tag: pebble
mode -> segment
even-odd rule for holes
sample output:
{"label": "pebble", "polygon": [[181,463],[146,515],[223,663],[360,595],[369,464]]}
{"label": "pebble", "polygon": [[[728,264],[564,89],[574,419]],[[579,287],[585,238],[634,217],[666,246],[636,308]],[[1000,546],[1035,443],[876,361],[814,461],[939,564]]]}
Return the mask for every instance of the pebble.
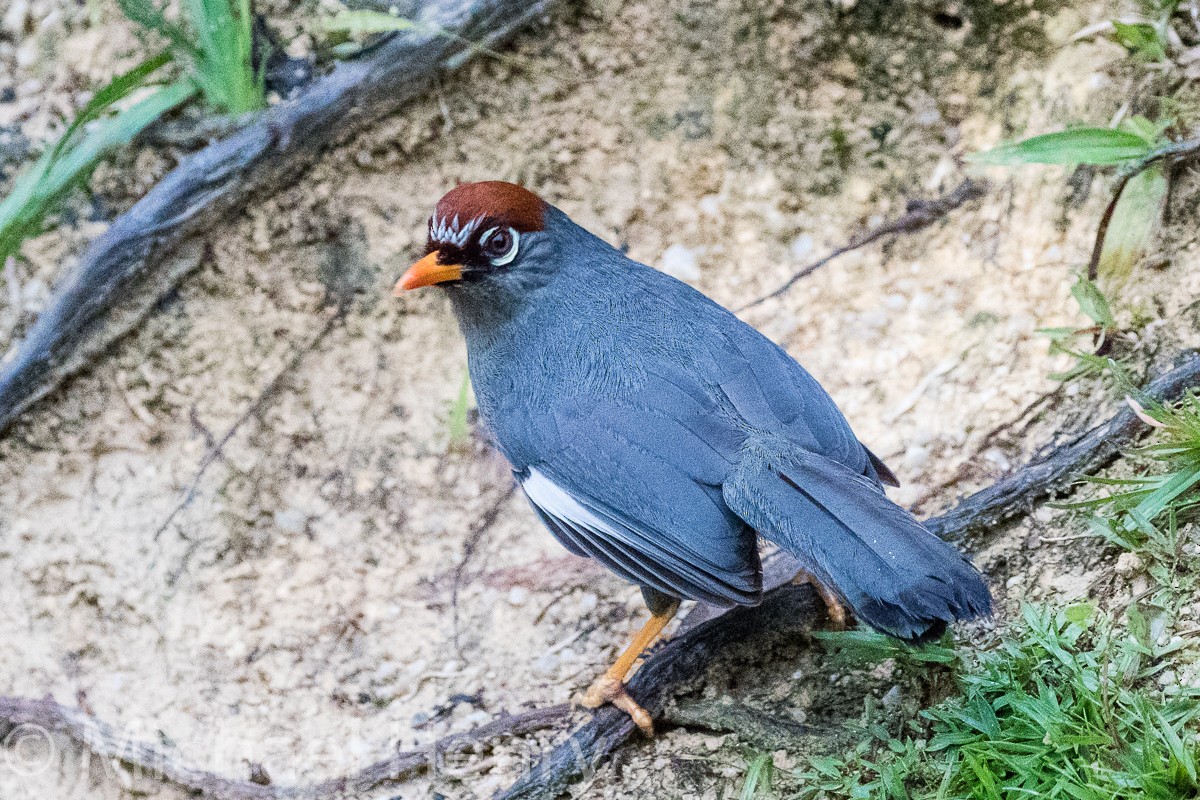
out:
{"label": "pebble", "polygon": [[792,240],[789,249],[792,258],[798,261],[802,261],[806,259],[811,255],[815,248],[815,243],[813,237],[808,234],[800,234]]}
{"label": "pebble", "polygon": [[375,671],[373,679],[376,683],[382,683],[386,682],[397,675],[401,669],[400,665],[392,661],[383,661]]}
{"label": "pebble", "polygon": [[894,685],[883,695],[881,702],[882,706],[886,709],[891,709],[898,706],[901,700],[901,690],[899,685]]}
{"label": "pebble", "polygon": [[702,215],[715,219],[721,217],[721,201],[719,195],[711,194],[701,198],[697,207]]}
{"label": "pebble", "polygon": [[15,38],[22,38],[27,28],[29,17],[29,0],[12,0],[11,4],[0,20],[0,27]]}
{"label": "pebble", "polygon": [[579,608],[581,613],[585,614],[595,610],[598,604],[598,596],[591,592],[585,592],[580,596],[579,603]]}
{"label": "pebble", "polygon": [[1120,576],[1127,577],[1142,571],[1144,567],[1144,563],[1140,557],[1135,553],[1129,552],[1125,552],[1118,557],[1113,570]]}
{"label": "pebble", "polygon": [[700,272],[695,252],[684,245],[677,243],[668,247],[664,252],[660,260],[662,272],[684,281],[694,281],[700,279]]}
{"label": "pebble", "polygon": [[292,533],[299,533],[303,532],[307,521],[307,516],[297,508],[290,508],[274,513],[274,521],[277,527],[285,531]]}

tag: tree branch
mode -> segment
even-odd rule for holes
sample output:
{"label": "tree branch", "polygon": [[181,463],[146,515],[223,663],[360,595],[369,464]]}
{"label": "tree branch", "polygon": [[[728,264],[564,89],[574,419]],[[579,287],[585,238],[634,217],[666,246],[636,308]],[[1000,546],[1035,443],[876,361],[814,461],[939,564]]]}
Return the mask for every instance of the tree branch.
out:
{"label": "tree branch", "polygon": [[115,760],[143,777],[153,777],[185,789],[189,794],[223,800],[328,800],[345,797],[357,797],[379,788],[433,770],[447,757],[486,749],[498,738],[524,735],[565,723],[571,714],[570,706],[563,704],[512,715],[506,714],[473,730],[444,737],[426,749],[399,752],[354,774],[307,785],[284,787],[265,785],[249,780],[232,779],[179,764],[166,752],[131,740],[111,726],[92,717],[80,710],[61,706],[49,698],[39,700],[16,697],[0,697],[0,741],[14,746],[23,737],[47,738],[52,733],[63,735],[80,746],[104,758]]}
{"label": "tree branch", "polygon": [[69,376],[81,370],[117,339],[135,329],[161,297],[201,263],[197,237],[218,222],[245,207],[250,200],[291,185],[326,152],[425,93],[442,70],[458,68],[483,46],[494,46],[543,13],[555,0],[427,0],[416,15],[417,30],[391,35],[361,59],[339,63],[331,73],[313,82],[299,97],[263,111],[242,129],[186,158],[90,245],[77,266],[60,284],[10,362],[0,369],[0,433]]}

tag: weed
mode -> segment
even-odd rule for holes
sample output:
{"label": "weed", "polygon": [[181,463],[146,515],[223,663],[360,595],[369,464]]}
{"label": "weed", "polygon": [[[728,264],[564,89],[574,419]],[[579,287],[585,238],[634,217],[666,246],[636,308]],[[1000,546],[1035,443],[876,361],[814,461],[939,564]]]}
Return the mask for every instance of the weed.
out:
{"label": "weed", "polygon": [[33,166],[17,178],[11,191],[0,204],[0,267],[17,252],[24,240],[41,232],[46,217],[68,191],[85,181],[101,158],[113,150],[130,142],[149,125],[168,111],[184,103],[195,94],[195,88],[188,84],[172,84],[157,89],[133,105],[114,111],[115,107],[136,90],[145,87],[150,77],[169,61],[169,56],[165,54],[148,60],[126,73],[117,77],[95,94],[58,139]]}
{"label": "weed", "polygon": [[772,755],[768,753],[760,753],[749,759],[746,774],[739,797],[740,800],[753,800],[771,796],[771,785],[774,774],[774,765]]}
{"label": "weed", "polygon": [[[1111,372],[1119,373],[1121,368],[1117,361],[1104,355],[1111,337],[1117,331],[1117,324],[1108,300],[1095,283],[1080,275],[1070,290],[1082,313],[1093,322],[1092,326],[1083,328],[1067,327],[1037,329],[1037,333],[1050,339],[1050,354],[1066,354],[1075,358],[1075,365],[1065,372],[1051,374],[1050,378],[1062,382],[1089,377],[1098,377]],[[1093,352],[1085,352],[1079,344],[1082,337],[1089,337]]]}
{"label": "weed", "polygon": [[135,23],[166,38],[177,60],[186,65],[188,77],[199,89],[206,103],[213,108],[236,115],[265,106],[263,71],[255,65],[250,0],[182,0],[183,24],[170,21],[155,0],[118,0],[121,9]]}
{"label": "weed", "polygon": [[1200,397],[1192,392],[1172,406],[1129,400],[1143,420],[1156,429],[1155,440],[1130,454],[1140,465],[1140,474],[1129,477],[1094,477],[1087,479],[1088,483],[1110,489],[1104,496],[1066,504],[1061,507],[1101,514],[1088,520],[1093,531],[1121,549],[1139,554],[1150,567],[1151,575],[1160,586],[1182,589],[1180,582],[1186,572],[1184,547],[1191,539],[1181,521],[1193,516],[1200,503]]}
{"label": "weed", "polygon": [[851,754],[814,759],[795,776],[801,786],[800,798],[979,799],[1055,798],[1078,800],[1194,797],[1200,790],[1194,746],[1200,707],[1195,689],[1167,697],[1154,680],[1163,667],[1162,659],[1182,645],[1156,646],[1153,627],[1133,606],[1124,634],[1090,604],[1077,604],[1055,611],[1028,605],[996,646],[971,653],[959,676],[961,695],[924,711],[901,736],[892,736],[880,725],[869,726]]}

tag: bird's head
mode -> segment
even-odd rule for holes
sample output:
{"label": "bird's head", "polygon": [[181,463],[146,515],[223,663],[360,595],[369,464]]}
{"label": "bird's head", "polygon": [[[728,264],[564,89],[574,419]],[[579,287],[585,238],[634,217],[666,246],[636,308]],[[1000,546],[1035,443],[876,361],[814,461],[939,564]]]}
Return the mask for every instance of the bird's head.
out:
{"label": "bird's head", "polygon": [[529,190],[515,184],[499,181],[487,181],[460,185],[446,194],[438,203],[429,221],[426,254],[403,274],[395,286],[395,294],[434,284],[470,291],[473,286],[499,288],[508,285],[514,288],[535,278],[544,266],[547,244],[545,230],[551,207]]}

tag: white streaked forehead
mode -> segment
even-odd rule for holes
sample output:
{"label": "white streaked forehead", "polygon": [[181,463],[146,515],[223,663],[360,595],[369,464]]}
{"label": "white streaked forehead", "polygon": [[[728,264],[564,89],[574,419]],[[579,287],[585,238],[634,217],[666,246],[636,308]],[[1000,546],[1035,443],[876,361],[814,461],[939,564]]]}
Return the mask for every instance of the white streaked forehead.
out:
{"label": "white streaked forehead", "polygon": [[482,221],[482,217],[476,217],[462,225],[457,214],[451,220],[443,216],[439,219],[435,211],[429,222],[429,235],[432,241],[441,244],[448,244],[461,248],[465,246]]}

